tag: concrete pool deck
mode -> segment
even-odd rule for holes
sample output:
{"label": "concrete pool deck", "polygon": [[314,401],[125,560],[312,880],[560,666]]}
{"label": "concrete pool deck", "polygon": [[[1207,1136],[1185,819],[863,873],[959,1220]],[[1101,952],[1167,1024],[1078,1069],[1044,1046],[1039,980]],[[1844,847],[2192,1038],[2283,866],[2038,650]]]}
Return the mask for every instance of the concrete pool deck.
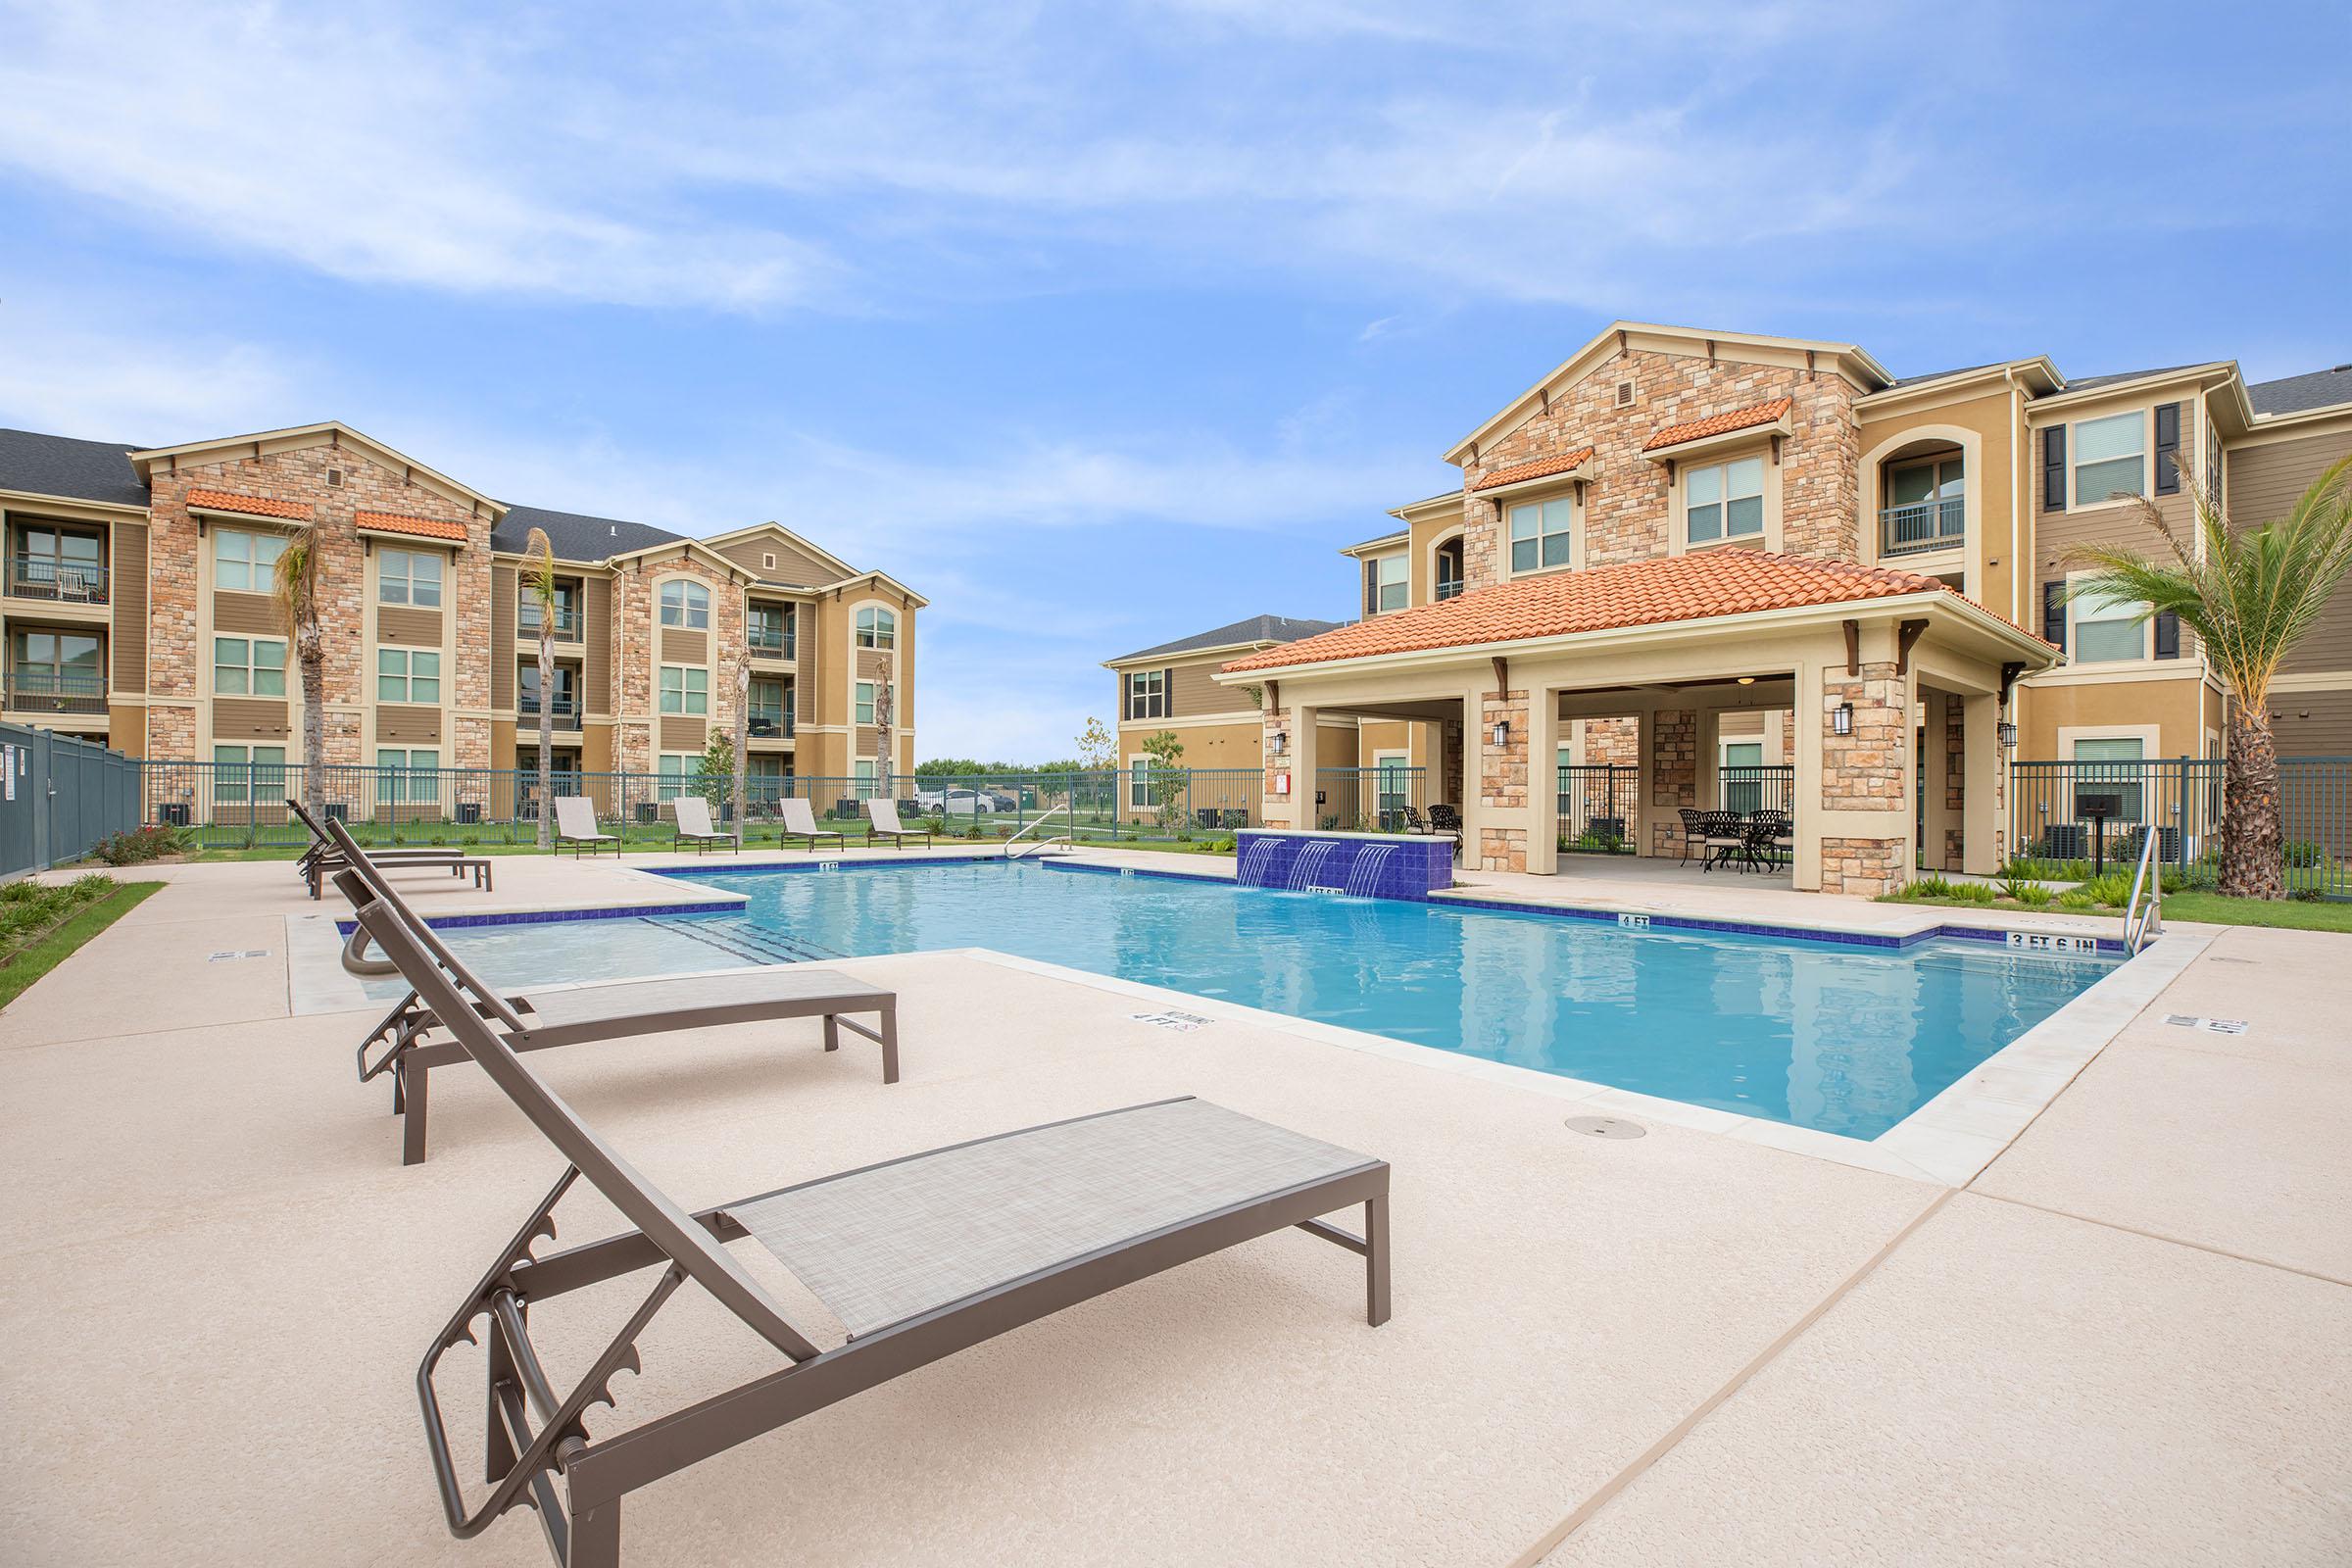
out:
{"label": "concrete pool deck", "polygon": [[[2352,1545],[2352,943],[2323,934],[2235,929],[2218,934],[1980,1175],[1952,1189],[1661,1122],[1624,1143],[1569,1134],[1557,1099],[1231,1018],[1176,1034],[1118,992],[953,954],[839,964],[901,989],[905,1082],[883,1089],[856,1045],[826,1056],[812,1023],[557,1052],[539,1065],[594,1124],[682,1200],[697,1204],[959,1138],[1170,1094],[1194,1093],[1393,1161],[1396,1320],[1365,1329],[1354,1269],[1306,1237],[1273,1237],[1076,1308],[727,1454],[632,1498],[623,1550],[635,1562],[989,1563],[2341,1562]],[[285,916],[316,912],[281,862],[170,867],[172,883],[0,1014],[0,1246],[11,1262],[0,1408],[21,1438],[0,1554],[17,1562],[540,1563],[536,1524],[510,1516],[473,1544],[449,1539],[434,1499],[410,1386],[417,1354],[560,1163],[476,1073],[436,1083],[434,1158],[404,1170],[385,1096],[350,1075],[362,1014],[291,1016]],[[691,1299],[653,1329],[605,1431],[775,1363]],[[432,910],[612,903],[644,897],[634,870],[505,857],[497,895],[425,894]],[[1747,889],[1836,914],[1970,915]],[[553,1338],[577,1355],[611,1328],[595,1310]],[[444,1381],[444,1401],[470,1412],[466,1362]],[[576,1198],[567,1242],[607,1222]],[[2243,1021],[2243,1034],[2167,1022],[2168,1015]],[[1139,854],[1129,863],[1194,870],[1189,858]]]}

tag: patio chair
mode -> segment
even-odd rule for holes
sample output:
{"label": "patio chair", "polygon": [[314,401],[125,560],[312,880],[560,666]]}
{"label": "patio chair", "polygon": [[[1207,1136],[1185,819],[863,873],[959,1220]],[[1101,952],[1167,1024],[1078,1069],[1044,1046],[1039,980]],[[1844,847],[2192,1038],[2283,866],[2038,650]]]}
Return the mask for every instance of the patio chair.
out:
{"label": "patio chair", "polygon": [[599,827],[593,804],[587,797],[559,796],[554,798],[557,822],[552,844],[557,854],[567,844],[575,848],[575,858],[609,845],[619,855],[622,843],[619,837],[603,832]]}
{"label": "patio chair", "polygon": [[867,836],[869,843],[876,838],[889,840],[894,848],[903,848],[907,839],[919,838],[927,848],[935,842],[929,829],[905,829],[898,814],[897,802],[879,797],[864,801],[864,807],[868,819]]}
{"label": "patio chair", "polygon": [[1740,813],[1726,810],[1700,812],[1701,846],[1704,858],[1701,870],[1710,870],[1728,863],[1744,853],[1746,841],[1744,824]]}
{"label": "patio chair", "polygon": [[808,800],[799,797],[785,797],[779,803],[782,827],[781,838],[785,840],[796,838],[805,839],[810,853],[816,853],[819,840],[832,840],[839,848],[847,849],[848,843],[846,835],[838,830],[820,828],[816,823]]}
{"label": "patio chair", "polygon": [[1687,864],[1691,850],[1695,847],[1701,849],[1702,870],[1706,858],[1705,843],[1707,836],[1704,815],[1697,808],[1684,807],[1678,808],[1682,829],[1681,858],[1679,863]]}
{"label": "patio chair", "polygon": [[701,796],[681,796],[672,802],[674,821],[673,852],[690,843],[703,853],[715,846],[727,846],[740,854],[742,846],[741,835],[719,831],[712,824],[709,803]]}
{"label": "patio chair", "polygon": [[[485,857],[468,856],[462,848],[443,847],[388,848],[372,852],[378,865],[387,869],[448,869],[451,875],[460,878],[471,872],[477,890],[492,891],[491,861]],[[320,899],[325,877],[344,863],[341,853],[318,823],[298,799],[285,798],[287,808],[312,835],[313,843],[296,861],[296,869],[314,900]]]}
{"label": "patio chair", "polygon": [[1450,836],[1452,840],[1452,858],[1458,862],[1463,857],[1463,825],[1458,808],[1448,803],[1431,803],[1428,808],[1428,819],[1433,833]]}
{"label": "patio chair", "polygon": [[1416,806],[1408,804],[1401,808],[1405,831],[1416,834],[1429,834],[1431,830],[1427,819]]}
{"label": "patio chair", "polygon": [[[418,944],[411,928],[378,900],[359,912],[377,944],[415,974],[425,1004],[450,1020],[455,1038],[567,1163],[427,1348],[415,1381],[436,1485],[452,1534],[468,1540],[515,1505],[534,1507],[558,1561],[578,1568],[617,1568],[621,1502],[628,1493],[901,1376],[1097,1296],[1293,1226],[1364,1257],[1366,1320],[1376,1328],[1390,1317],[1387,1163],[1192,1099],[1167,1100],[1022,1129],[808,1181],[692,1213],[655,1187],[553,1091]],[[691,1280],[783,1359],[741,1385],[620,1431],[590,1436],[583,1419],[591,1403],[612,1402],[614,1373],[639,1367],[638,1340],[679,1288]],[[567,1294],[652,1268],[659,1275],[607,1347],[566,1363],[584,1368],[568,1391],[554,1384],[534,1336]],[[468,1500],[442,1416],[433,1374],[446,1351],[486,1332],[486,1494]],[[755,1239],[842,1323],[847,1341],[821,1348],[723,1245]],[[561,1200],[582,1176],[632,1228],[593,1242],[538,1256]],[[1320,1217],[1361,1203],[1365,1230],[1354,1236]]]}
{"label": "patio chair", "polygon": [[[409,931],[414,946],[466,996],[469,1014],[501,1027],[511,1048],[518,1052],[736,1024],[821,1017],[825,1052],[838,1052],[843,1028],[881,1045],[883,1083],[899,1081],[895,993],[833,971],[795,964],[688,977],[666,977],[540,993],[536,999],[504,995],[485,984],[398,895],[377,868],[361,859],[336,872],[337,887],[358,906],[374,904]],[[445,1016],[423,1001],[417,965],[384,950],[412,989],[359,1043],[356,1065],[363,1084],[388,1072],[393,1078],[394,1113],[403,1117],[403,1164],[420,1164],[426,1157],[430,1071],[468,1059],[466,1051],[449,1039],[427,1039]],[[873,1028],[842,1014],[876,1013]]]}
{"label": "patio chair", "polygon": [[1762,858],[1761,869],[1777,869],[1787,865],[1792,859],[1794,843],[1792,818],[1788,811],[1776,809],[1764,809],[1752,814],[1751,824],[1759,830],[1754,839],[1755,850]]}

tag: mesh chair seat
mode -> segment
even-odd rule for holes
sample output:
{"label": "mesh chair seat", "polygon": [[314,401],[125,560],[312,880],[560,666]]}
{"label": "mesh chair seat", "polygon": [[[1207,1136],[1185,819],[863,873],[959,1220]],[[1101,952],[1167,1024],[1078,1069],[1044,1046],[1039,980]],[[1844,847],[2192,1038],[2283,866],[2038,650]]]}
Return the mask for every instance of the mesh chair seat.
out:
{"label": "mesh chair seat", "polygon": [[1375,1165],[1370,1158],[1195,1099],[1143,1105],[987,1139],[812,1182],[729,1207],[727,1211],[834,1313],[854,1339],[1082,1256],[1301,1185]]}

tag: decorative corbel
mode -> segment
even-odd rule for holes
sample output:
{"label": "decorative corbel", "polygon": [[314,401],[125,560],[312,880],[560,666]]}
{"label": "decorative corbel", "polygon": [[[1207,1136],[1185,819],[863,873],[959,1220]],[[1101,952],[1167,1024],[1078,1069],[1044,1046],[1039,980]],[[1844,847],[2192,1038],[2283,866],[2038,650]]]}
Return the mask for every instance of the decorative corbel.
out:
{"label": "decorative corbel", "polygon": [[1847,672],[1850,677],[1857,677],[1861,674],[1859,646],[1860,632],[1860,622],[1854,618],[1845,618],[1842,623],[1847,659]]}
{"label": "decorative corbel", "polygon": [[1502,656],[1492,656],[1492,663],[1496,683],[1496,690],[1498,698],[1506,697],[1509,689],[1508,674],[1508,660]]}
{"label": "decorative corbel", "polygon": [[1896,667],[1895,674],[1900,675],[1908,673],[1908,661],[1911,650],[1928,626],[1928,621],[1924,618],[1903,619],[1899,624]]}
{"label": "decorative corbel", "polygon": [[2002,664],[1998,702],[2004,712],[2008,708],[2014,686],[2025,670],[2024,662],[2007,662]]}

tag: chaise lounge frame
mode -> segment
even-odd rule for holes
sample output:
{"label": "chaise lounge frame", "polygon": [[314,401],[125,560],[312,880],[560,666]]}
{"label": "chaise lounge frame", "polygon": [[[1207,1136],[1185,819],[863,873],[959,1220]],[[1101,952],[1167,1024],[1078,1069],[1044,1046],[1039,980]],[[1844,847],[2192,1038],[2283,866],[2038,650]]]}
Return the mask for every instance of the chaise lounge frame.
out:
{"label": "chaise lounge frame", "polygon": [[[598,824],[593,801],[586,797],[553,797],[557,821],[552,834],[552,850],[558,855],[566,844],[573,846],[576,858],[610,845],[617,856],[623,853],[623,842],[620,836],[604,832]],[[585,812],[590,830],[583,833],[566,828],[565,819],[577,812]]]}
{"label": "chaise lounge frame", "polygon": [[[689,1213],[654,1187],[573,1112],[476,1012],[384,902],[362,905],[360,921],[416,984],[424,1004],[454,1020],[453,1033],[568,1163],[424,1353],[415,1380],[435,1480],[452,1534],[468,1540],[517,1505],[535,1509],[556,1561],[565,1568],[618,1568],[621,1502],[631,1493],[752,1439],[1054,1312],[1257,1237],[1296,1227],[1365,1258],[1367,1322],[1376,1328],[1390,1318],[1389,1165],[1377,1159],[1250,1199],[1043,1267],[821,1349],[721,1245],[753,1234],[733,1212],[785,1194],[999,1141],[989,1138]],[[584,1422],[591,1404],[615,1404],[611,1385],[617,1371],[639,1369],[638,1339],[682,1284],[693,1281],[791,1363],[738,1387],[608,1437],[592,1437]],[[648,1293],[571,1389],[559,1393],[530,1336],[530,1313],[564,1295],[652,1267],[662,1271]],[[486,1338],[486,1497],[468,1508],[432,1379],[442,1356],[462,1340],[474,1344],[477,1320]],[[582,1176],[636,1229],[541,1257],[534,1249],[557,1235],[555,1208]],[[1365,1233],[1351,1236],[1319,1216],[1362,1203]],[[1054,1123],[999,1136],[1011,1140],[1073,1123]],[[1140,1106],[1102,1114],[1115,1117],[1160,1108]]]}
{"label": "chaise lounge frame", "polygon": [[[622,1003],[652,995],[659,1004],[631,1009],[599,1008],[577,1021],[564,1016],[560,997],[509,997],[487,986],[405,902],[364,855],[336,875],[337,887],[355,907],[375,901],[409,931],[416,947],[458,986],[473,1015],[507,1030],[510,1047],[517,1052],[743,1023],[822,1017],[824,1051],[837,1052],[844,1028],[881,1046],[883,1084],[900,1081],[896,993],[825,969],[800,968],[746,973],[769,976],[769,995],[734,996],[725,978],[705,977],[699,985],[723,993],[707,1001],[682,1003],[674,999],[688,981],[662,979],[600,986],[579,994],[603,1003]],[[419,1164],[427,1157],[430,1073],[471,1058],[455,1039],[429,1037],[442,1015],[422,1002],[416,975],[404,968],[412,989],[362,1038],[356,1053],[360,1082],[392,1074],[394,1114],[402,1116],[403,1164]],[[779,996],[772,988],[786,978],[807,983]],[[868,1011],[877,1014],[872,1028],[843,1014]]]}
{"label": "chaise lounge frame", "polygon": [[[469,856],[463,849],[450,847],[396,847],[370,852],[378,866],[388,869],[449,869],[453,877],[462,877],[471,870],[476,890],[492,891],[491,861],[487,857]],[[347,861],[342,851],[297,798],[287,797],[284,804],[313,836],[313,843],[296,861],[296,869],[314,901],[321,897],[324,880]]]}
{"label": "chaise lounge frame", "polygon": [[919,837],[927,848],[935,845],[934,835],[926,828],[906,830],[898,815],[896,802],[878,797],[866,799],[864,805],[868,819],[866,834],[869,843],[876,839],[887,839],[894,849],[903,848],[906,840]]}
{"label": "chaise lounge frame", "polygon": [[779,800],[778,812],[782,824],[781,839],[786,840],[797,838],[806,840],[810,854],[816,853],[819,839],[831,839],[841,848],[847,850],[849,841],[841,830],[818,828],[808,799],[800,797],[786,797]]}

